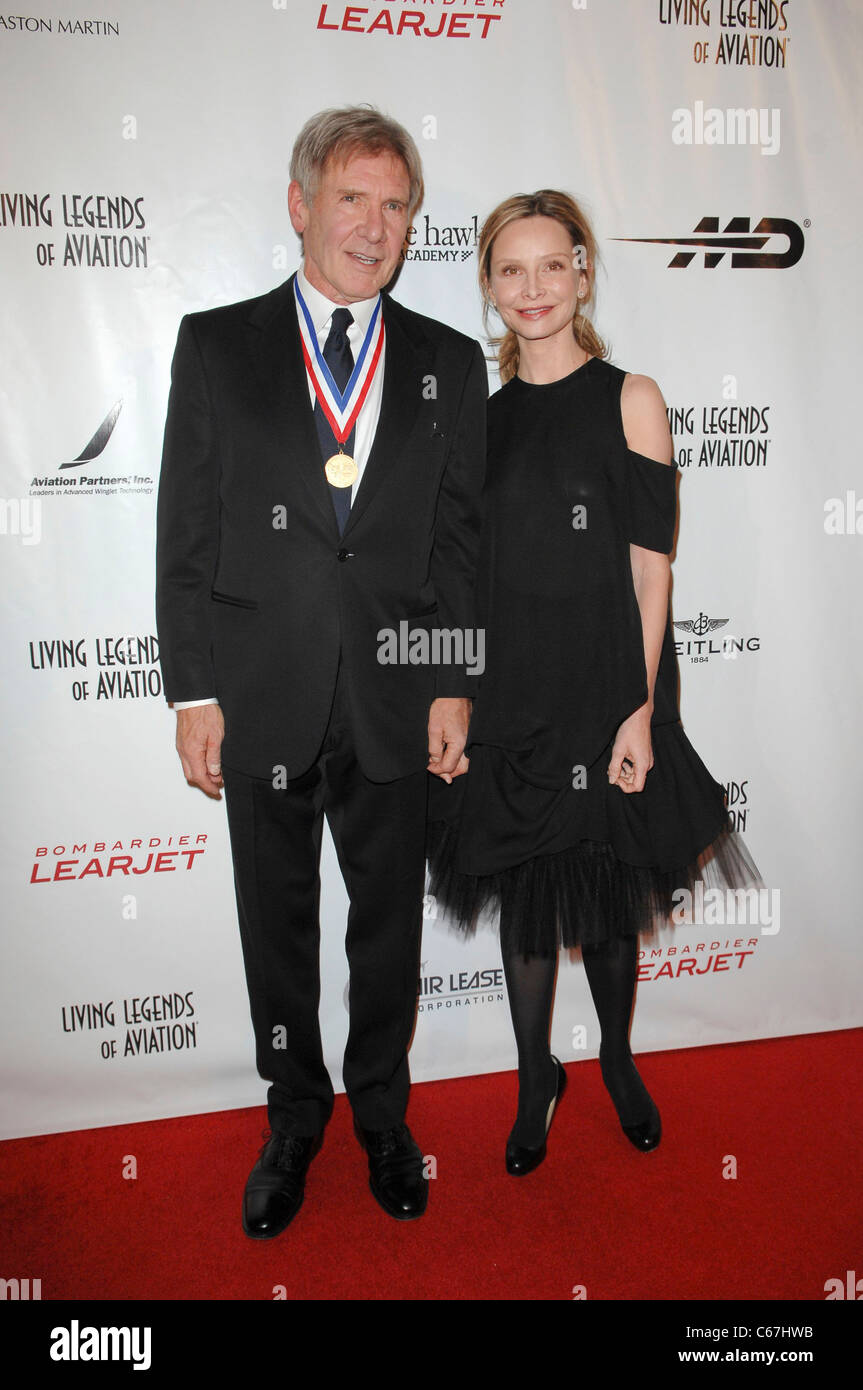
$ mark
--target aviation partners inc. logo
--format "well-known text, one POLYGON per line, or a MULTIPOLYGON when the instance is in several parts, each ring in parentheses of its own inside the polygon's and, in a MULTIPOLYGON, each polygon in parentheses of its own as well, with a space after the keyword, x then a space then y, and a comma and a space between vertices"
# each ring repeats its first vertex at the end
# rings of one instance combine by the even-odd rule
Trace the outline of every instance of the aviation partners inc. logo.
POLYGON ((152 494, 155 484, 152 475, 124 474, 93 475, 90 468, 105 452, 111 440, 123 406, 121 397, 111 407, 88 442, 76 457, 58 464, 56 475, 32 476, 30 486, 30 497, 115 495, 120 494, 152 494))

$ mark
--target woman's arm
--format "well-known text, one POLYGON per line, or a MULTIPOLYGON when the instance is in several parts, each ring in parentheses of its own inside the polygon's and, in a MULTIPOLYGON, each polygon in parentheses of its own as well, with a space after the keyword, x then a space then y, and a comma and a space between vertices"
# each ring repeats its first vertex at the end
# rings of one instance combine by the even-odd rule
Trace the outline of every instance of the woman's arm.
MULTIPOLYGON (((653 762, 650 730, 656 677, 666 625, 670 584, 670 563, 667 555, 631 544, 630 555, 634 587, 642 622, 648 693, 646 702, 622 723, 617 733, 608 772, 609 781, 627 793, 641 791, 653 762)), ((671 464, 673 449, 664 400, 658 387, 651 378, 629 375, 625 378, 621 395, 621 410, 625 435, 629 449, 665 464, 671 464)))

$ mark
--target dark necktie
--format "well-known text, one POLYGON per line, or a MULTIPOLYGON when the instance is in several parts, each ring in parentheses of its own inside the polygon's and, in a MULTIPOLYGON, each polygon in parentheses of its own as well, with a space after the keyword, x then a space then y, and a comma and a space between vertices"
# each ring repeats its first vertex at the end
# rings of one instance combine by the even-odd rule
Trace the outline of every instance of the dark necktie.
MULTIPOLYGON (((340 392, 344 391, 354 368, 354 363, 347 331, 354 318, 346 308, 338 308, 333 311, 330 328, 323 350, 323 356, 340 392)), ((339 451, 339 445, 320 404, 316 398, 314 413, 323 462, 339 451)), ((329 484, 340 537, 346 528, 351 506, 352 487, 339 488, 329 484)), ((347 455, 353 455, 355 436, 355 427, 341 447, 347 455)))

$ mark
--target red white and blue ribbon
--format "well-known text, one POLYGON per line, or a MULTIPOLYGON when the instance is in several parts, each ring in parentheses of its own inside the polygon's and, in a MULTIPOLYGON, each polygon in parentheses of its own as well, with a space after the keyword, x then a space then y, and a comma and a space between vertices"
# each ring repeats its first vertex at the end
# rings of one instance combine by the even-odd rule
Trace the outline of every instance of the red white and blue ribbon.
POLYGON ((320 350, 313 322, 307 305, 295 278, 294 284, 295 294, 300 311, 299 322, 303 354, 307 372, 316 396, 336 440, 341 445, 349 438, 369 390, 377 368, 384 342, 384 326, 379 295, 352 373, 343 393, 340 391, 320 350))

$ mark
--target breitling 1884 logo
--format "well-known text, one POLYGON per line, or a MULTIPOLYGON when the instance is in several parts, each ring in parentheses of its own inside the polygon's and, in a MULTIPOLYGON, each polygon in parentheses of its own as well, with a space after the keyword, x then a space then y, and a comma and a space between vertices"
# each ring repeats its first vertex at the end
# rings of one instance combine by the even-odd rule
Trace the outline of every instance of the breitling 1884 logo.
POLYGON ((741 635, 731 627, 729 617, 714 617, 702 611, 695 617, 674 620, 673 626, 685 636, 675 641, 675 647, 678 657, 688 657, 691 663, 703 664, 716 657, 720 657, 727 661, 735 661, 740 655, 758 652, 760 648, 760 637, 756 635, 741 635), (728 632, 719 637, 714 635, 727 628, 728 632))

